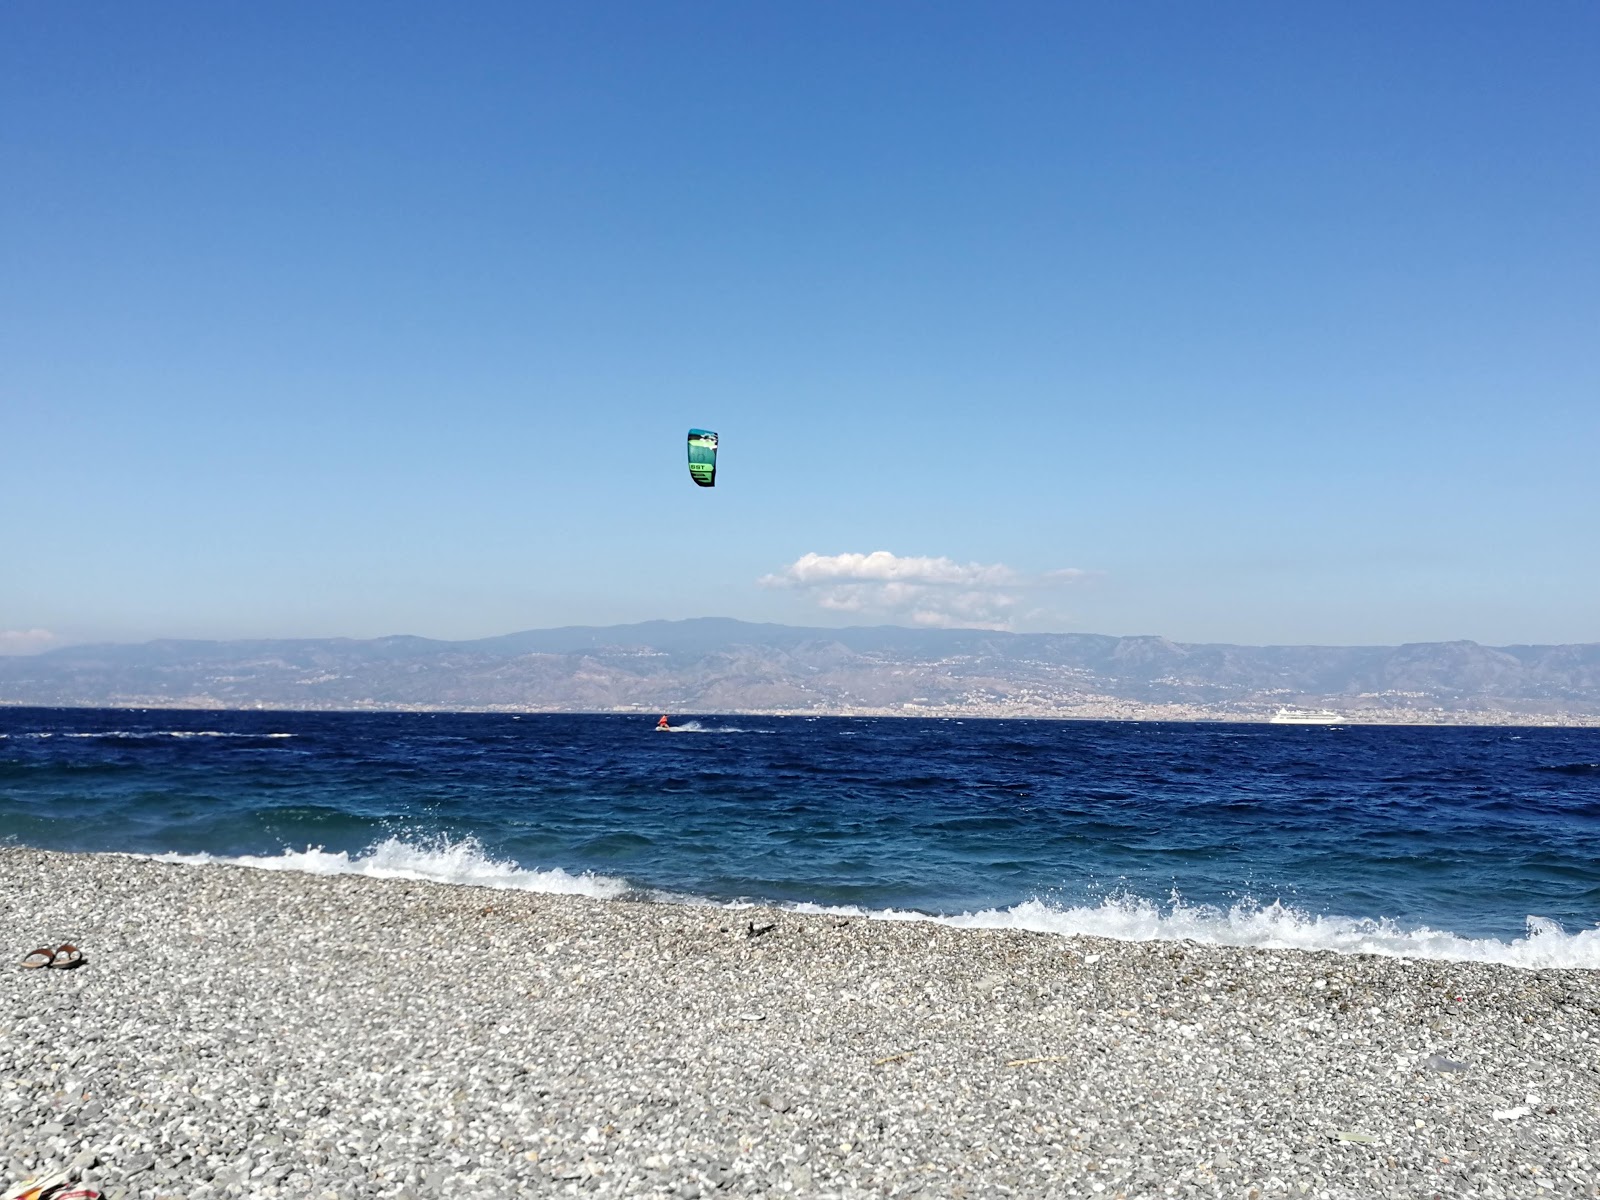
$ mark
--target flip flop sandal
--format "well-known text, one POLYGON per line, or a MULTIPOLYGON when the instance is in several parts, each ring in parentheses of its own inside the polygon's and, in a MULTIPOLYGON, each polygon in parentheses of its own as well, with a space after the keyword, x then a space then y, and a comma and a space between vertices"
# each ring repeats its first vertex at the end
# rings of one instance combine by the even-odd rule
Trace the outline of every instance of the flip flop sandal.
POLYGON ((27 954, 21 962, 21 966, 25 969, 34 969, 51 966, 55 952, 48 948, 38 948, 27 954))
POLYGON ((82 964, 84 960, 81 951, 70 943, 60 945, 55 951, 49 966, 59 969, 72 969, 82 964))

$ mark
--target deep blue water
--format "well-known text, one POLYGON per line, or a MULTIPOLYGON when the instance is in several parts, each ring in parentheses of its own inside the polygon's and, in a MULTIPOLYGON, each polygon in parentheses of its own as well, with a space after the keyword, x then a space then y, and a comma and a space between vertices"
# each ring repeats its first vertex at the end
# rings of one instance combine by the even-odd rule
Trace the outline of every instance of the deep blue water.
POLYGON ((1600 966, 1600 730, 820 718, 698 717, 689 731, 659 735, 650 716, 322 713, 0 709, 0 841, 48 848, 263 860, 257 865, 419 876, 512 887, 966 914, 969 922, 1268 944, 1290 944, 1600 966))

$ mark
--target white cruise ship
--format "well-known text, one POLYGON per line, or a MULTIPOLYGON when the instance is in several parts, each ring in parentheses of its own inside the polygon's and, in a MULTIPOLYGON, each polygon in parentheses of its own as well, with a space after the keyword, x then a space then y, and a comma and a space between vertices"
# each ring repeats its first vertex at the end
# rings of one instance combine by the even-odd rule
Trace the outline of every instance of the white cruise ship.
POLYGON ((1319 710, 1313 711, 1286 707, 1280 709, 1269 719, 1271 723, 1329 725, 1342 723, 1344 719, 1340 714, 1329 710, 1319 710))

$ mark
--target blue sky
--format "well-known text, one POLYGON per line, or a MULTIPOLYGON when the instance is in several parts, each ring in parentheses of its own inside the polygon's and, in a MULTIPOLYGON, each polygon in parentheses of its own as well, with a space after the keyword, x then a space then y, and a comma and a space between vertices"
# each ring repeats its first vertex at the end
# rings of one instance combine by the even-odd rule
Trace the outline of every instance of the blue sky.
POLYGON ((13 4, 0 8, 0 500, 8 517, 0 566, 0 644, 13 651, 70 641, 164 636, 483 635, 549 625, 719 614, 796 623, 957 622, 1246 642, 1596 641, 1600 624, 1600 8, 1586 3, 1242 4, 285 4, 13 4), (722 434, 719 486, 696 489, 683 464, 688 426, 722 434))

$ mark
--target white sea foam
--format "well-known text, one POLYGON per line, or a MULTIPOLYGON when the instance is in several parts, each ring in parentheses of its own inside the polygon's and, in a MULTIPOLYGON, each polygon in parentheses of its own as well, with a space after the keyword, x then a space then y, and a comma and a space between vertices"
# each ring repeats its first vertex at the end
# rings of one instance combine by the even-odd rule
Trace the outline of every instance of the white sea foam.
POLYGON ((586 872, 575 875, 558 868, 546 870, 526 869, 507 861, 490 858, 475 837, 454 841, 442 837, 421 845, 390 837, 355 855, 309 847, 303 851, 286 851, 276 856, 224 856, 205 853, 152 855, 155 861, 194 865, 229 864, 264 870, 291 871, 320 875, 356 874, 381 879, 405 879, 513 890, 578 895, 614 900, 632 890, 626 880, 586 872))
POLYGON ((127 739, 172 738, 265 738, 280 739, 300 736, 294 733, 282 732, 259 733, 242 731, 182 730, 154 731, 113 731, 64 733, 60 736, 75 738, 123 738, 127 739))
POLYGON ((298 737, 296 733, 282 732, 259 733, 239 731, 185 730, 108 730, 91 732, 72 732, 38 731, 13 734, 0 733, 0 739, 15 737, 20 738, 46 739, 56 737, 79 739, 110 738, 141 740, 159 738, 261 738, 282 739, 298 737))
POLYGON ((1556 922, 1539 916, 1526 917, 1527 936, 1508 941, 1468 937, 1423 926, 1405 928, 1390 920, 1314 915, 1281 903, 1262 905, 1246 901, 1225 910, 1211 905, 1188 905, 1178 899, 1163 907, 1141 898, 1116 898, 1094 906, 1061 907, 1033 899, 1009 908, 935 917, 911 911, 796 905, 794 911, 831 913, 889 920, 923 920, 967 928, 1015 929, 1068 935, 1081 934, 1126 941, 1189 941, 1203 944, 1274 949, 1297 949, 1421 959, 1490 962, 1525 968, 1600 968, 1600 927, 1568 933, 1556 922))
MULTIPOLYGON (((1518 967, 1600 969, 1600 927, 1569 933, 1554 921, 1533 915, 1526 918, 1527 936, 1506 941, 1468 937, 1423 926, 1405 928, 1390 920, 1314 915, 1288 905, 1241 902, 1229 908, 1188 904, 1176 895, 1164 906, 1135 896, 1108 899, 1097 905, 1061 906, 1037 899, 1009 907, 939 917, 914 911, 800 903, 783 906, 796 913, 841 915, 881 920, 926 921, 963 928, 1024 930, 1065 935, 1081 934, 1126 941, 1187 941, 1210 945, 1382 955, 1399 958, 1490 962, 1518 967)), ((610 899, 623 897, 737 909, 753 906, 750 900, 730 904, 684 894, 641 889, 623 878, 553 869, 531 869, 488 856, 478 839, 429 838, 419 842, 390 837, 355 855, 315 848, 269 856, 223 856, 204 853, 147 855, 157 861, 197 865, 222 864, 323 875, 355 874, 381 879, 402 879, 610 899)))
POLYGON ((699 721, 689 720, 680 725, 668 725, 667 732, 722 734, 766 734, 776 732, 771 729, 753 729, 730 726, 704 726, 699 721))

